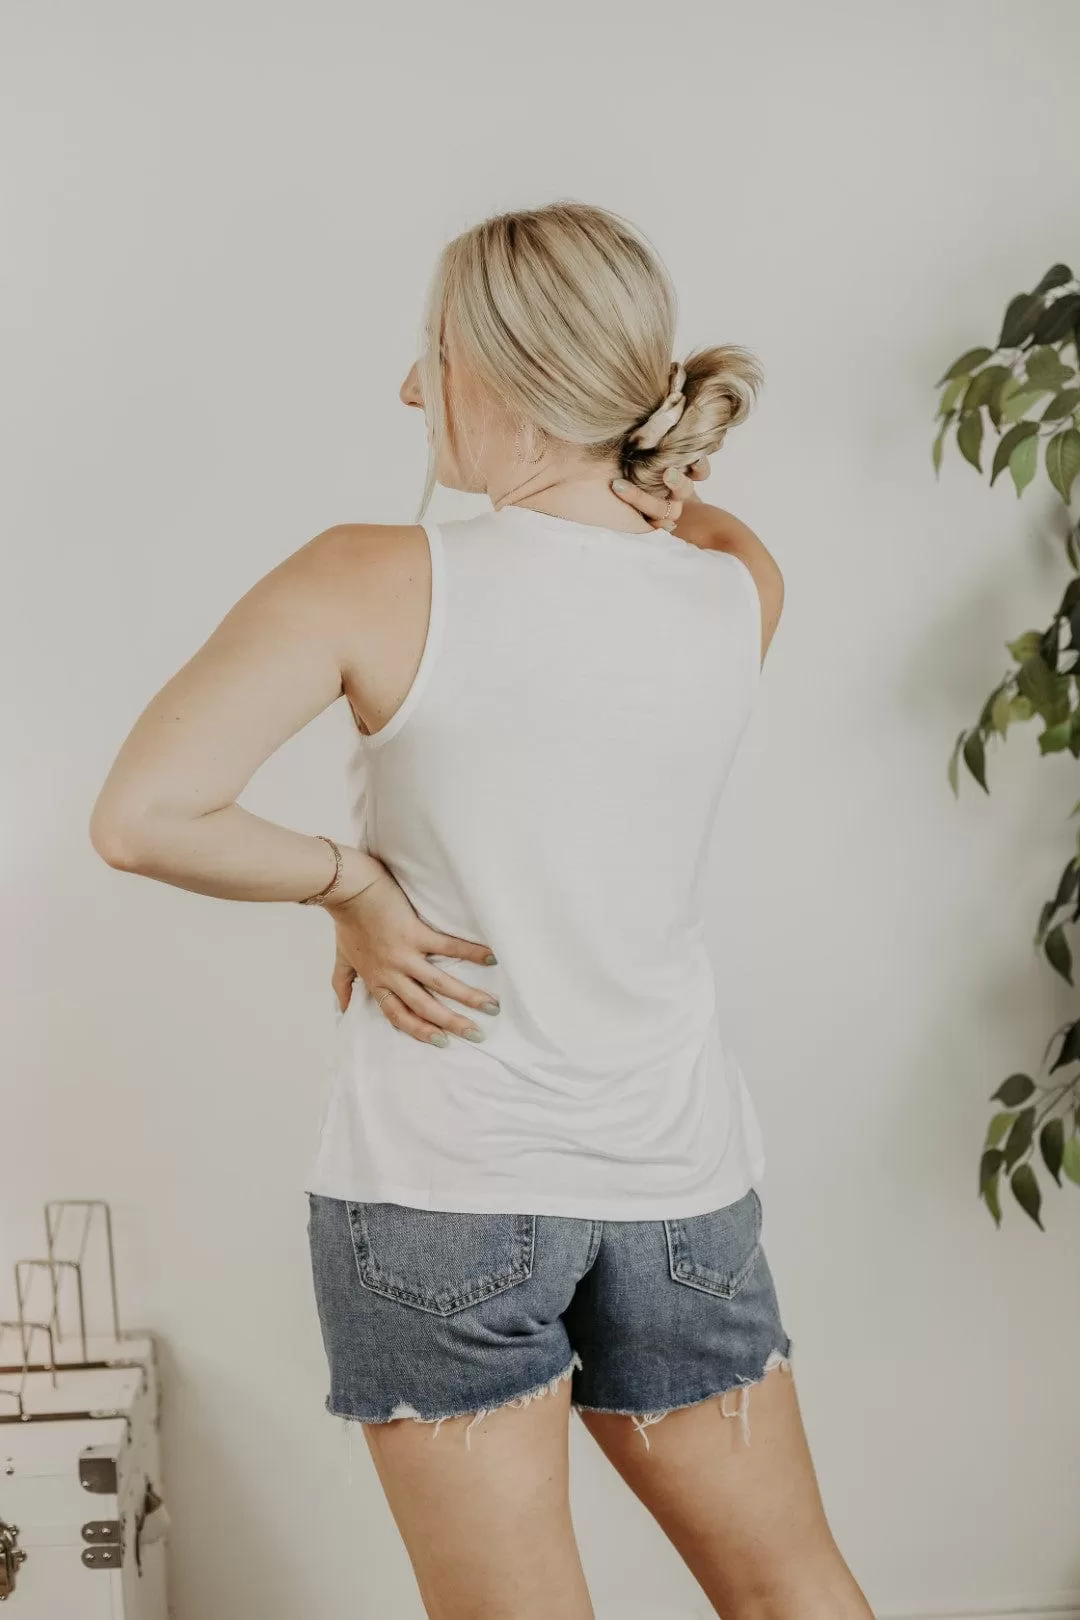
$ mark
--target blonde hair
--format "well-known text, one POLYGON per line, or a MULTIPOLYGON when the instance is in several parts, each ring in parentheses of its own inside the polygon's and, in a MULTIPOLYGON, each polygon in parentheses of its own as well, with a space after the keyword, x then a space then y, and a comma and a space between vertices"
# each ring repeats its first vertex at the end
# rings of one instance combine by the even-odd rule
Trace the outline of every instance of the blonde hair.
POLYGON ((586 203, 563 201, 536 209, 495 215, 459 235, 442 249, 429 289, 419 367, 431 448, 419 516, 423 515, 433 492, 438 454, 447 430, 443 340, 448 324, 467 364, 530 437, 550 435, 602 460, 617 462, 624 476, 647 492, 667 495, 663 472, 717 451, 729 430, 747 417, 763 380, 760 364, 748 350, 736 345, 700 348, 684 359, 683 412, 656 444, 644 449, 629 438, 661 406, 672 378, 676 301, 668 273, 646 239, 620 216, 586 203))

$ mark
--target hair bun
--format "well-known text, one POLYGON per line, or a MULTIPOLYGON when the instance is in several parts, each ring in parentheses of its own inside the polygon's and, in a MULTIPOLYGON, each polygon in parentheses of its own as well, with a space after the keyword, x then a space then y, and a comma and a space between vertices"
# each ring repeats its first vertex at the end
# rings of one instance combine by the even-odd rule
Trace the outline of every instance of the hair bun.
POLYGON ((668 396, 640 425, 629 432, 623 442, 621 458, 625 476, 638 487, 651 494, 670 494, 663 475, 670 467, 686 468, 701 457, 713 455, 724 441, 728 429, 747 419, 764 376, 759 360, 744 347, 729 345, 705 348, 691 353, 683 364, 671 367, 668 396))

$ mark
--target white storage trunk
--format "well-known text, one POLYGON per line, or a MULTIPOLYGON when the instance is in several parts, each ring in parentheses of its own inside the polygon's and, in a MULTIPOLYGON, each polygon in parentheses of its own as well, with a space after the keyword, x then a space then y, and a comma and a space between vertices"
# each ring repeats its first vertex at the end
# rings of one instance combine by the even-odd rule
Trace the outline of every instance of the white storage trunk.
POLYGON ((89 1341, 86 1365, 57 1368, 55 1384, 49 1371, 0 1372, 0 1599, 6 1602, 4 1620, 108 1620, 167 1620, 164 1529, 168 1519, 163 1506, 158 1441, 158 1393, 153 1341, 146 1335, 89 1341))

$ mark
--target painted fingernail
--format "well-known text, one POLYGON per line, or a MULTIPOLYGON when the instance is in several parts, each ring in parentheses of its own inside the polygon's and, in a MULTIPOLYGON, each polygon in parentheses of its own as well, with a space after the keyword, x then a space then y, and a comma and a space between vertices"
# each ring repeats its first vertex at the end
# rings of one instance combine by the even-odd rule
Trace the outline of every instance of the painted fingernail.
POLYGON ((485 965, 497 965, 497 957, 492 953, 488 953, 483 960, 485 965))
POLYGON ((616 492, 623 493, 628 493, 631 487, 628 481, 621 478, 615 478, 612 483, 612 487, 616 492))
POLYGON ((482 1042, 485 1038, 483 1032, 477 1028, 471 1028, 464 1032, 464 1038, 474 1042, 482 1042))
POLYGON ((664 470, 663 477, 664 483, 670 488, 675 487, 676 475, 676 470, 671 467, 664 470))
POLYGON ((500 1011, 500 1004, 494 1001, 489 1001, 481 1004, 480 1010, 490 1015, 497 1015, 500 1011))
POLYGON ((444 1032, 435 1032, 430 1037, 430 1043, 440 1047, 446 1047, 449 1043, 449 1038, 444 1032))

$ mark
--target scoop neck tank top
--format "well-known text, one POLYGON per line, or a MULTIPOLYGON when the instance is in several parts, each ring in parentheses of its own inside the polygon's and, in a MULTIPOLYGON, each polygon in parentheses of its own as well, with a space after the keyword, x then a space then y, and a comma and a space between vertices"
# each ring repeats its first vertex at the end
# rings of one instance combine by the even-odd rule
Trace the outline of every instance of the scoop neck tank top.
POLYGON ((438 930, 491 945, 495 966, 432 956, 459 980, 493 992, 502 1010, 494 1017, 448 1002, 485 1031, 482 1045, 451 1035, 445 1048, 424 1043, 392 1027, 360 978, 338 1023, 310 1190, 327 1196, 465 1213, 511 1212, 622 1220, 691 1216, 735 1201, 764 1175, 762 1134, 739 1061, 718 1026, 714 975, 703 938, 702 882, 719 799, 753 706, 760 673, 761 603, 749 568, 731 554, 700 549, 659 529, 642 534, 603 528, 512 506, 464 520, 423 524, 431 554, 431 595, 426 645, 408 694, 387 724, 358 743, 363 774, 357 842, 387 864, 422 919, 438 930))

